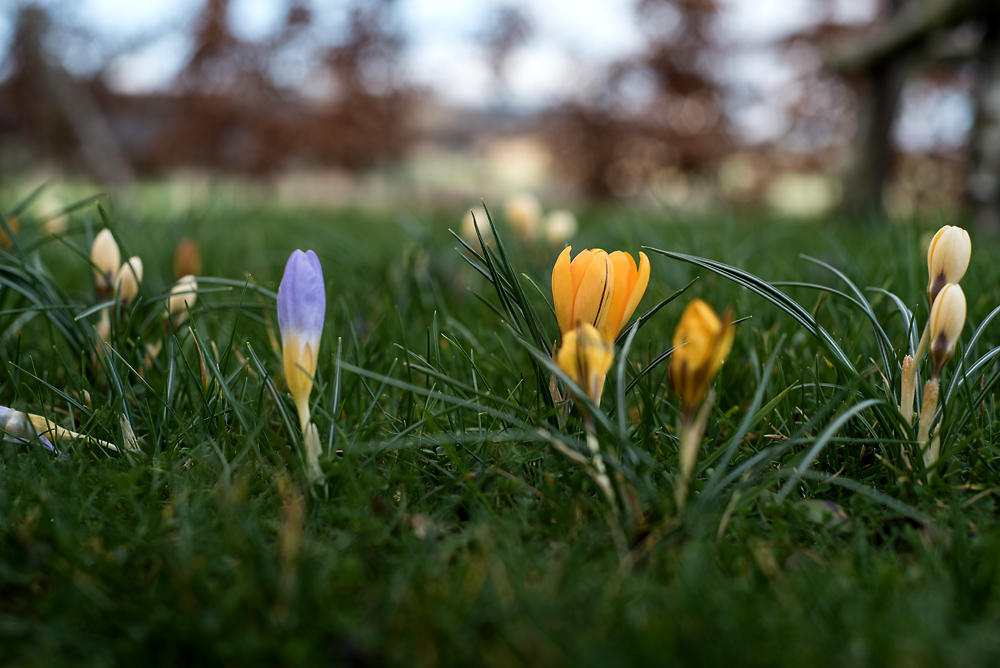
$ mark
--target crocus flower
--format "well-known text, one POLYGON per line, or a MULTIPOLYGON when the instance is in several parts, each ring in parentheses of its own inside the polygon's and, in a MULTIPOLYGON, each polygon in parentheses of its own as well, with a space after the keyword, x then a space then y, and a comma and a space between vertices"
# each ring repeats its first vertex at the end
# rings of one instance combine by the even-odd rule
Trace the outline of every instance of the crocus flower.
POLYGON ((562 345, 557 354, 557 365, 579 385, 595 403, 599 404, 606 376, 612 364, 614 356, 614 346, 604 339, 595 327, 588 323, 582 322, 563 336, 562 345))
POLYGON ((567 210, 553 210, 545 217, 544 224, 544 235, 546 240, 551 246, 558 247, 563 245, 572 239, 576 234, 578 230, 578 225, 577 220, 573 213, 567 210))
POLYGON ((120 252, 118 245, 109 229, 104 229, 95 236, 91 249, 91 260, 94 266, 95 285, 99 293, 108 293, 115 283, 115 278, 118 272, 121 261, 120 252))
POLYGON ((507 198, 504 204, 505 217, 516 235, 523 240, 531 240, 536 236, 542 215, 542 207, 539 201, 533 194, 525 192, 514 194, 507 198))
POLYGON ((4 406, 0 406, 0 429, 3 433, 3 440, 21 443, 27 443, 36 439, 46 449, 54 453, 58 453, 50 440, 43 435, 40 435, 27 414, 4 406))
MULTIPOLYGON (((16 237, 19 233, 20 229, 20 223, 18 217, 13 215, 5 217, 7 226, 16 237)), ((0 248, 5 250, 10 248, 14 242, 2 227, 0 227, 0 248)))
POLYGON ((185 237, 178 242, 175 248, 173 259, 174 276, 179 280, 188 275, 192 275, 197 276, 201 274, 202 266, 200 247, 197 241, 189 237, 185 237))
POLYGON ((185 275, 171 289, 167 304, 167 315, 173 322, 175 326, 180 324, 188 317, 188 311, 194 304, 197 298, 197 281, 195 275, 185 275))
POLYGON ((681 396, 684 413, 689 414, 704 400, 711 380, 718 372, 733 343, 734 331, 730 324, 731 316, 728 310, 724 315, 724 320, 720 321, 712 307, 702 300, 696 299, 687 306, 675 330, 672 342, 674 347, 670 368, 670 379, 673 390, 681 396))
POLYGON ((553 303, 561 333, 565 336, 579 322, 588 323, 597 328, 606 341, 613 342, 624 324, 628 322, 644 293, 648 283, 650 268, 648 259, 644 253, 640 253, 640 263, 638 267, 630 254, 618 251, 609 254, 600 249, 582 251, 570 262, 571 247, 566 247, 556 261, 552 276, 553 303))
POLYGON ((115 289, 117 298, 123 306, 127 306, 138 295, 139 287, 143 277, 143 265, 141 259, 137 256, 133 256, 119 268, 117 275, 115 277, 115 289))
POLYGON ((295 250, 288 260, 278 291, 278 319, 282 340, 284 372, 288 388, 296 404, 302 430, 306 432, 310 417, 309 400, 317 363, 317 358, 325 316, 325 288, 322 270, 316 254, 312 251, 295 250))
POLYGON ((928 266, 929 278, 927 292, 929 303, 933 305, 937 296, 946 284, 958 283, 964 275, 969 265, 971 254, 971 242, 968 232, 962 228, 955 226, 945 225, 935 234, 928 248, 928 266))
POLYGON ((941 289, 932 305, 929 318, 929 325, 930 337, 929 352, 933 366, 933 374, 936 378, 944 365, 951 359, 954 354, 957 342, 965 323, 967 305, 965 296, 960 286, 956 284, 947 284, 941 289))

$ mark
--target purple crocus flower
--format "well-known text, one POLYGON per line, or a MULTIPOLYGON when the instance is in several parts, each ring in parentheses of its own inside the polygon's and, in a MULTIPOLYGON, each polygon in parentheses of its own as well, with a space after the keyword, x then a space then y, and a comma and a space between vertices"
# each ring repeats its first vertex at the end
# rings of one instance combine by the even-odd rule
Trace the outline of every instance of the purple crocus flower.
POLYGON ((309 423, 309 399, 316 370, 317 358, 325 316, 325 285, 319 260, 312 250, 306 251, 294 250, 288 261, 278 291, 278 319, 282 340, 284 372, 288 388, 294 398, 303 432, 309 423))
MULTIPOLYGON (((41 446, 54 453, 61 454, 47 437, 39 433, 25 413, 0 405, 0 428, 3 440, 20 443, 30 443, 36 439, 41 446)), ((66 459, 65 454, 62 459, 66 459)))

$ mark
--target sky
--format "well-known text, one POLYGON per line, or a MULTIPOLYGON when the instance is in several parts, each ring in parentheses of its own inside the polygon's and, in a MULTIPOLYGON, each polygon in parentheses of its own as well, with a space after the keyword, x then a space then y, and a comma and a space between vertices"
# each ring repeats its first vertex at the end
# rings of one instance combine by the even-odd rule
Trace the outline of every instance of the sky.
MULTIPOLYGON (((533 36, 508 62, 506 103, 515 108, 538 109, 582 93, 595 83, 603 65, 636 53, 646 39, 633 13, 635 0, 502 0, 522 10, 532 23, 533 36)), ((765 44, 809 25, 818 18, 817 7, 822 7, 832 19, 863 22, 874 12, 875 0, 720 0, 723 9, 719 26, 723 40, 742 46, 741 55, 724 64, 719 74, 723 80, 755 89, 757 101, 742 108, 739 120, 749 140, 768 140, 782 128, 770 101, 779 97, 794 75, 794 66, 765 44)), ((485 108, 497 102, 491 70, 478 40, 498 3, 487 0, 396 0, 398 24, 407 41, 403 59, 405 78, 436 93, 447 104, 485 108)), ((59 5, 59 12, 73 11, 72 21, 106 37, 105 44, 126 46, 142 45, 118 58, 109 78, 115 87, 125 92, 150 92, 164 89, 190 56, 190 43, 184 31, 203 4, 203 0, 35 0, 44 5, 59 5)), ((906 93, 896 140, 909 144, 924 144, 962 133, 971 120, 971 109, 960 93, 927 96, 917 86, 906 93), (930 136, 923 131, 926 124, 934 126, 930 136)), ((280 24, 286 3, 276 0, 231 0, 232 27, 238 36, 252 40, 264 38, 280 24)), ((346 15, 343 0, 310 0, 319 34, 336 34, 346 15)), ((68 58, 69 65, 84 73, 101 59, 100 52, 83 47, 68 58)), ((293 57, 285 63, 287 79, 308 87, 308 78, 293 57)), ((0 52, 9 38, 11 12, 0 12, 0 52)))

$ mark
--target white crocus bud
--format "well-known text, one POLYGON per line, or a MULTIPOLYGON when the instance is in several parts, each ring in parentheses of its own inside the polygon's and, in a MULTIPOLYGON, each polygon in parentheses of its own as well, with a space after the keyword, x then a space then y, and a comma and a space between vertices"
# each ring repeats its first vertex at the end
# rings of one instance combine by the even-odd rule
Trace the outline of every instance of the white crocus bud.
POLYGON ((480 206, 471 209, 465 212, 461 221, 459 232, 462 239, 473 249, 480 252, 482 251, 482 246, 478 235, 482 235, 484 240, 488 240, 491 234, 489 224, 485 210, 480 206), (479 234, 477 234, 477 227, 478 226, 479 234))
POLYGON ((169 318, 177 325, 181 324, 187 317, 188 311, 195 303, 197 296, 197 281, 195 276, 190 274, 182 277, 171 289, 167 305, 167 313, 169 318))
POLYGON ((960 227, 946 225, 937 232, 932 240, 928 249, 928 268, 929 278, 927 290, 929 302, 933 304, 938 294, 946 284, 957 284, 964 275, 969 265, 971 253, 971 242, 968 232, 960 227))
POLYGON ((533 194, 525 192, 516 194, 507 198, 504 205, 505 217, 516 235, 523 240, 531 240, 536 236, 542 215, 542 207, 539 201, 533 194))
POLYGON ((95 285, 100 293, 110 290, 120 266, 120 251, 118 245, 109 229, 103 229, 94 239, 91 249, 91 260, 94 265, 95 285))
POLYGON ((938 377, 943 366, 951 359, 954 354, 958 339, 964 327, 966 315, 966 299, 960 286, 956 284, 947 284, 939 292, 931 308, 929 322, 930 340, 929 351, 933 366, 933 376, 938 377))
POLYGON ((577 220, 573 213, 567 210, 554 210, 546 216, 544 224, 544 235, 546 240, 551 246, 558 247, 563 246, 575 236, 578 230, 578 225, 577 220))
POLYGON ((133 256, 125 263, 120 268, 115 278, 115 284, 116 296, 123 305, 128 305, 138 294, 139 288, 143 275, 143 267, 141 259, 137 256, 133 256))

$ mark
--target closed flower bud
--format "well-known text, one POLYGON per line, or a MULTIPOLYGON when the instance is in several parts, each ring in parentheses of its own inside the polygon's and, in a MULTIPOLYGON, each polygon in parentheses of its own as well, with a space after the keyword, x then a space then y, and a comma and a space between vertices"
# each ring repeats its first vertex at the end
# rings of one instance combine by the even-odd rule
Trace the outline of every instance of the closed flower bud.
POLYGON ((577 220, 573 213, 567 210, 554 210, 545 217, 544 226, 544 235, 548 244, 555 247, 563 246, 575 236, 578 230, 578 225, 577 220))
POLYGON ((490 232, 485 210, 481 207, 476 207, 465 212, 461 221, 459 230, 461 238, 472 248, 478 251, 482 252, 482 246, 477 231, 477 227, 484 240, 488 240, 490 232))
POLYGON ((933 377, 938 377, 943 366, 953 357, 958 339, 964 327, 966 315, 966 299, 960 286, 956 284, 947 284, 939 292, 931 308, 929 320, 930 342, 929 354, 933 364, 933 377))
POLYGON ((512 195, 505 201, 504 208, 505 216, 515 234, 522 240, 532 240, 537 234, 542 215, 542 207, 539 201, 533 194, 525 192, 512 195))
POLYGON ((120 252, 118 245, 109 229, 103 229, 94 239, 91 249, 91 261, 94 266, 95 284, 99 292, 106 292, 112 288, 121 263, 120 252))
POLYGON ((173 263, 174 275, 176 279, 181 280, 181 278, 190 275, 196 276, 201 275, 202 269, 202 261, 199 244, 196 240, 187 237, 180 240, 175 248, 173 263))
POLYGON ((638 305, 647 287, 650 269, 649 261, 644 253, 640 253, 640 262, 638 268, 630 254, 619 251, 609 254, 600 249, 582 251, 570 262, 571 246, 562 251, 554 267, 552 277, 553 303, 560 331, 564 336, 581 321, 595 326, 607 342, 613 342, 638 305))
POLYGON ((174 322, 175 326, 181 324, 188 317, 188 311, 194 304, 197 298, 197 281, 195 275, 185 275, 171 289, 167 304, 167 315, 174 322))
MULTIPOLYGON (((5 218, 8 227, 15 236, 19 234, 20 228, 20 223, 18 217, 12 215, 5 218)), ((10 248, 13 242, 6 230, 0 227, 0 248, 5 250, 10 248)))
POLYGON ((590 324, 582 321, 575 328, 564 334, 561 346, 557 354, 557 365, 580 386, 595 403, 599 404, 606 376, 612 364, 614 356, 614 347, 590 324))
POLYGON ((927 292, 929 303, 933 304, 939 292, 949 283, 958 283, 964 275, 969 265, 971 253, 971 242, 968 232, 960 227, 946 225, 937 232, 932 240, 928 249, 928 266, 929 278, 927 292))
POLYGON ((315 253, 311 250, 304 252, 296 249, 289 258, 278 291, 278 320, 282 341, 283 365, 287 386, 296 404, 301 428, 304 434, 309 424, 309 399, 316 370, 319 349, 325 317, 325 287, 321 265, 315 253))
POLYGON ((712 307, 702 300, 696 299, 687 306, 675 330, 672 342, 674 347, 670 368, 670 379, 673 390, 680 395, 684 412, 691 413, 705 399, 709 383, 718 372, 733 343, 734 331, 730 323, 731 315, 727 310, 721 322, 712 307))
POLYGON ((122 305, 127 305, 133 301, 138 294, 139 288, 143 275, 143 265, 141 260, 138 256, 133 256, 119 268, 117 275, 115 277, 115 286, 116 296, 122 305))

